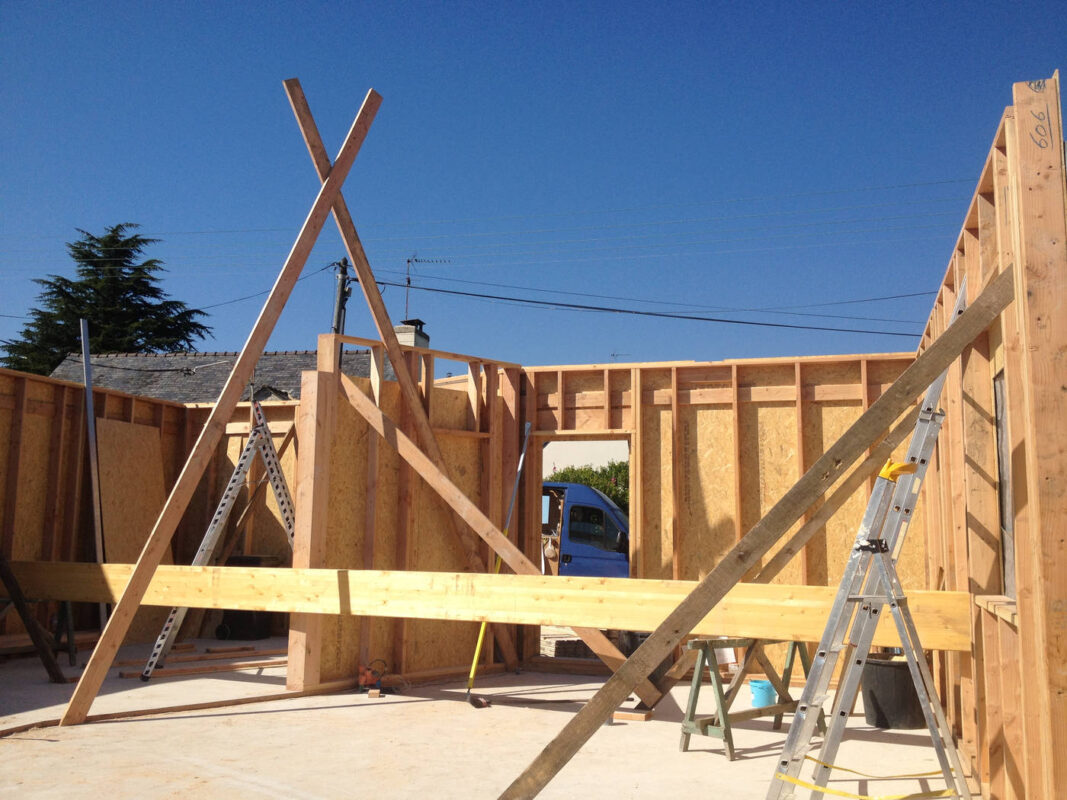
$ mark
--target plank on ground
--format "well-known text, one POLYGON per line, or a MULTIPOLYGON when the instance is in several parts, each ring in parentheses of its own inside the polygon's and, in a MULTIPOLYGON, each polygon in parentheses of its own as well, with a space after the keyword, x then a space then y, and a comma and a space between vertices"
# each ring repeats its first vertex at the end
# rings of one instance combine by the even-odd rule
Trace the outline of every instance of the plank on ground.
MULTIPOLYGON (((509 623, 654 631, 674 607, 695 588, 697 582, 630 579, 464 573, 310 569, 160 566, 142 601, 147 605, 178 606, 469 621, 489 620, 509 623)), ((837 587, 738 584, 710 614, 695 624, 693 633, 703 636, 727 635, 812 641, 820 639, 837 587)), ((117 596, 132 570, 132 565, 16 562, 12 568, 31 596, 87 602, 105 601, 117 596)), ((909 591, 909 603, 925 648, 965 650, 970 646, 969 595, 964 592, 909 591)), ((891 621, 880 626, 875 644, 899 646, 899 640, 891 621)))

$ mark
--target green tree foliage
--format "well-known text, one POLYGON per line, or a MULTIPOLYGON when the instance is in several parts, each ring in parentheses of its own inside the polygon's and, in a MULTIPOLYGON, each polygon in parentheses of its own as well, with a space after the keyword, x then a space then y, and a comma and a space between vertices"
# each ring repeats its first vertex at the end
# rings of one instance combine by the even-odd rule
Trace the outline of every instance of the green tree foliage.
POLYGON ((75 280, 54 274, 34 281, 45 288, 38 298, 40 307, 30 310, 30 322, 23 328, 20 339, 3 341, 4 356, 0 360, 7 368, 47 375, 70 353, 81 350, 79 320, 84 317, 89 323, 91 353, 144 353, 191 351, 195 340, 210 335, 211 329, 196 321, 206 313, 169 298, 157 283, 164 265, 157 259, 142 259, 143 250, 159 240, 143 237, 133 232, 139 225, 124 223, 107 228, 101 237, 80 229, 81 238, 66 245, 77 266, 75 280))
POLYGON ((612 461, 603 467, 583 466, 573 466, 555 470, 546 481, 575 483, 587 485, 600 490, 621 508, 625 513, 629 514, 629 465, 627 461, 612 461))

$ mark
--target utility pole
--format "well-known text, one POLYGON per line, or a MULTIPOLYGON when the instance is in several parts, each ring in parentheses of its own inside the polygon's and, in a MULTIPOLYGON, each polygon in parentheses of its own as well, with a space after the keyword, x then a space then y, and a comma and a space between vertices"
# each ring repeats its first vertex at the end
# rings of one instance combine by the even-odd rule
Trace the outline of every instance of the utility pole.
MULTIPOLYGON (((350 284, 353 279, 348 275, 349 262, 344 256, 340 261, 334 263, 337 269, 336 278, 337 283, 333 318, 331 333, 344 336, 346 315, 346 303, 351 294, 350 284)), ((343 343, 340 343, 337 349, 338 353, 338 361, 337 368, 341 367, 343 355, 343 343)))
POLYGON ((348 273, 349 264, 346 257, 333 264, 337 269, 336 278, 337 283, 336 290, 335 303, 331 333, 343 335, 345 328, 346 304, 351 292, 349 285, 351 280, 348 273))

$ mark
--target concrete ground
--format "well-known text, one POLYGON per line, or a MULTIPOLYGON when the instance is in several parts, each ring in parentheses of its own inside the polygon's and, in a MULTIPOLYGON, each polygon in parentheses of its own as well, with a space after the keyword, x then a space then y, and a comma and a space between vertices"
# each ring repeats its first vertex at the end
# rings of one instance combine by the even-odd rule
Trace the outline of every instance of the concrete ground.
MULTIPOLYGON (((602 679, 528 672, 480 677, 474 693, 494 699, 491 707, 477 710, 465 701, 465 681, 410 687, 374 700, 355 691, 66 727, 40 727, 1 738, 0 796, 27 798, 219 798, 495 798, 518 775, 600 686, 602 679)), ((786 730, 772 732, 770 719, 743 722, 735 726, 736 761, 726 761, 719 740, 694 735, 688 753, 679 752, 680 721, 689 686, 678 686, 648 722, 615 722, 604 725, 539 796, 546 798, 638 798, 720 793, 732 799, 764 798, 786 730)), ((91 712, 98 713, 275 693, 284 690, 284 667, 181 678, 157 678, 149 682, 109 677, 91 712)), ((838 761, 841 765, 875 774, 924 772, 938 768, 925 731, 879 731, 866 726, 861 712, 852 718, 838 761)), ((74 687, 50 684, 37 660, 28 657, 0 664, 0 729, 59 716, 74 687)), ((943 788, 940 779, 876 781, 843 774, 830 787, 861 794, 894 794, 943 788)), ((710 713, 711 691, 702 692, 700 713, 710 713)), ((146 653, 143 647, 123 649, 120 659, 146 653)), ((262 649, 280 645, 274 640, 255 644, 262 649)), ((746 690, 735 707, 749 705, 746 690)))

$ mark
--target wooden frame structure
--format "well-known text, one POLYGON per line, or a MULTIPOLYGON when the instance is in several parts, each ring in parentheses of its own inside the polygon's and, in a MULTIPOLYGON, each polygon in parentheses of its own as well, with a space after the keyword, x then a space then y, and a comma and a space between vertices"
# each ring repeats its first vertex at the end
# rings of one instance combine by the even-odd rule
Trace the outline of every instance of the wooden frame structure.
MULTIPOLYGON (((969 648, 939 656, 940 689, 977 778, 992 797, 1052 796, 1065 777, 1054 755, 1067 749, 1064 544, 1062 381, 1067 263, 1062 125, 1057 74, 1052 79, 1015 85, 917 357, 895 355, 749 361, 529 368, 478 357, 399 346, 339 188, 380 102, 371 91, 334 165, 329 163, 298 83, 285 86, 323 188, 217 404, 202 410, 121 397, 121 409, 172 437, 166 461, 174 485, 136 565, 124 574, 99 566, 61 590, 36 589, 55 598, 88 581, 84 598, 126 587, 62 722, 81 722, 137 608, 150 595, 153 575, 197 489, 217 455, 224 434, 240 435, 236 398, 328 213, 333 212, 382 341, 320 336, 318 369, 304 374, 301 403, 293 409, 301 456, 294 463, 298 530, 292 572, 245 576, 277 587, 324 579, 337 587, 320 605, 294 600, 277 605, 291 611, 288 687, 306 692, 345 678, 371 654, 388 651, 397 671, 464 666, 473 646, 473 622, 491 618, 502 661, 510 667, 530 651, 532 632, 515 637, 510 624, 587 623, 576 630, 616 673, 504 795, 533 797, 633 689, 651 707, 663 693, 645 677, 742 580, 786 582, 778 587, 744 587, 766 601, 793 584, 833 584, 852 534, 867 477, 908 431, 909 411, 925 385, 955 359, 945 391, 947 422, 923 501, 926 545, 907 556, 903 571, 948 598, 978 595, 966 608, 969 648), (532 424, 535 440, 625 438, 630 442, 634 529, 631 562, 643 591, 691 590, 629 661, 598 630, 613 623, 651 628, 651 618, 579 614, 576 607, 510 616, 492 604, 490 586, 528 583, 530 602, 539 598, 540 450, 533 446, 522 490, 517 541, 500 532, 507 491, 503 476, 514 473, 522 424, 532 424), (479 601, 462 603, 463 592, 428 601, 446 610, 434 618, 417 600, 391 621, 373 595, 410 581, 433 584, 433 577, 373 577, 382 569, 428 570, 479 601), (371 347, 372 378, 352 380, 338 371, 338 348, 346 342, 371 347), (1015 533, 1017 599, 1005 596, 1001 564, 1005 519, 1015 533), (467 365, 461 391, 433 384, 438 359, 467 365), (962 277, 968 275, 969 309, 948 329, 945 317, 962 277), (495 551, 517 576, 458 576, 483 571, 495 551), (1008 463, 997 463, 998 424, 1010 443, 1008 463), (203 433, 190 447, 191 420, 203 415, 203 433), (398 381, 382 381, 387 357, 398 381), (994 402, 994 385, 1003 385, 1003 406, 994 402), (829 523, 840 508, 846 521, 829 523)), ((68 476, 83 468, 75 432, 79 403, 74 386, 0 371, 0 485, 5 491, 0 521, 4 552, 25 559, 71 558, 79 512, 78 481, 52 480, 27 503, 26 475, 68 476), (40 532, 42 542, 19 551, 15 531, 40 532), (30 440, 49 443, 43 465, 26 452, 30 440), (48 431, 34 431, 33 413, 53 421, 48 431)), ((783 631, 735 629, 719 618, 720 633, 774 637, 783 631)), ((202 605, 247 602, 236 587, 202 605)), ((32 585, 33 565, 15 565, 32 585)), ((579 595, 599 586, 576 581, 579 595)), ((206 574, 188 576, 190 592, 206 574)))
POLYGON ((921 505, 925 509, 931 586, 972 592, 972 650, 939 656, 939 679, 945 709, 984 793, 992 799, 1057 796, 1067 776, 1067 620, 1067 560, 1065 468, 1067 433, 1063 411, 1067 316, 1067 198, 1058 72, 1051 79, 1014 84, 1012 105, 1002 115, 921 343, 924 349, 944 330, 946 309, 952 306, 965 276, 971 298, 999 274, 1014 267, 1016 303, 968 347, 947 380, 943 400, 948 414, 921 505))

